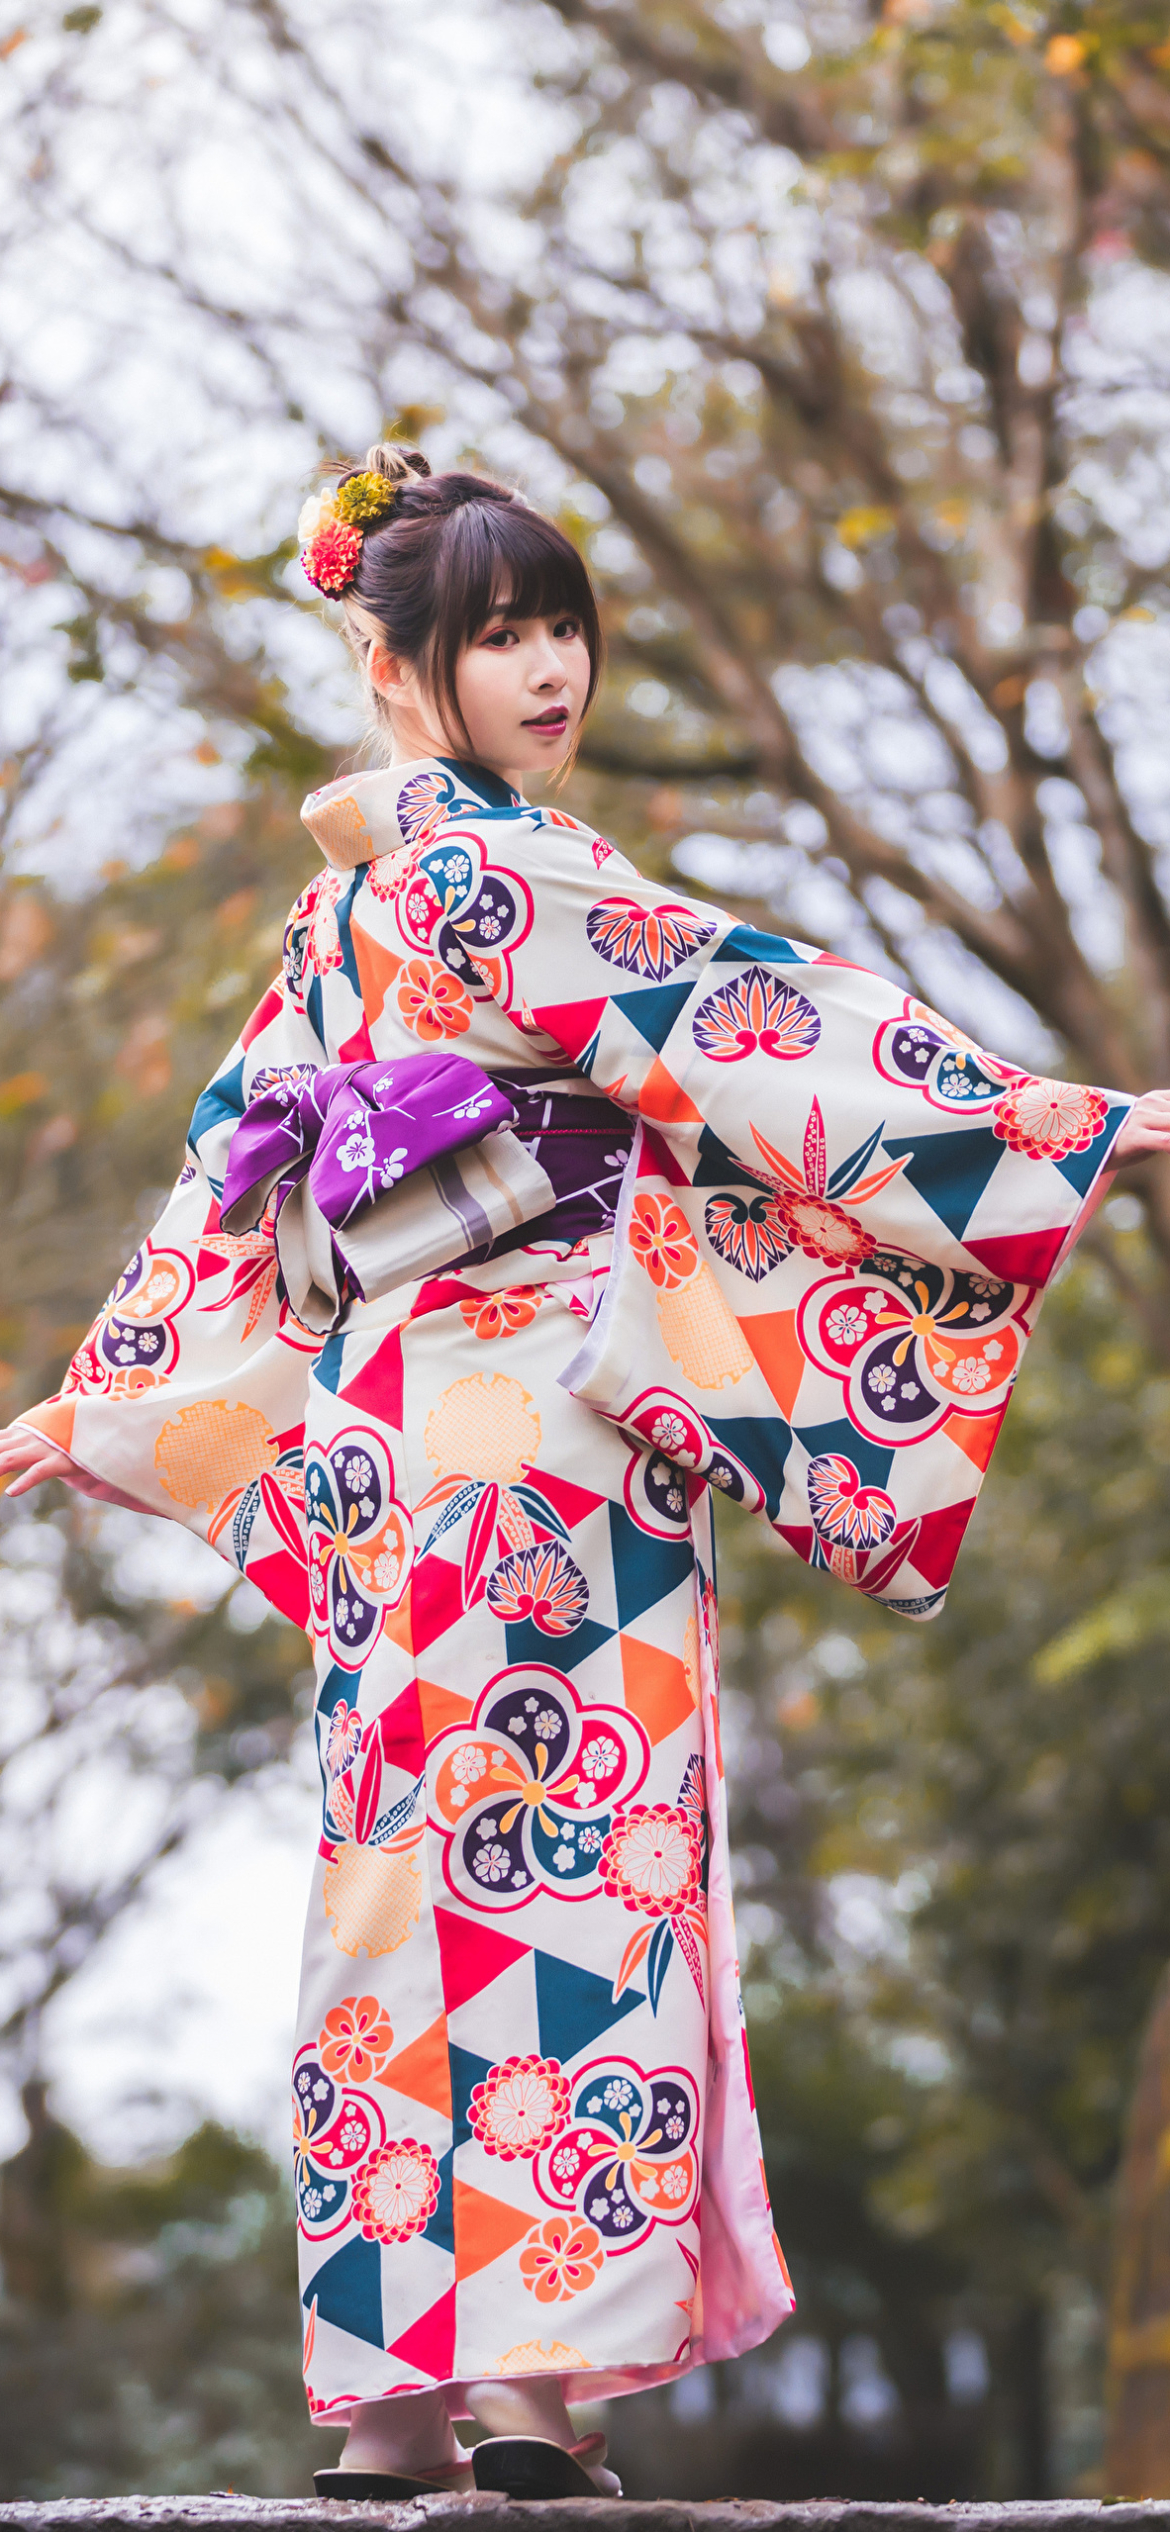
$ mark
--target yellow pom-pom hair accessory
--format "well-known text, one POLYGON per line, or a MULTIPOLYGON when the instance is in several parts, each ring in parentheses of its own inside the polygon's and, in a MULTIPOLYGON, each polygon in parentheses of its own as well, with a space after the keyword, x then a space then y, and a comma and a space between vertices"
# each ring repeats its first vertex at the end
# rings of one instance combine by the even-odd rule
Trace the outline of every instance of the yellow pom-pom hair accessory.
POLYGON ((351 583, 360 564, 364 532, 385 522, 393 508, 401 485, 378 472, 364 471, 349 475, 336 490, 314 495, 304 504, 298 522, 298 536, 302 541, 301 563, 307 577, 324 595, 339 597, 351 583))

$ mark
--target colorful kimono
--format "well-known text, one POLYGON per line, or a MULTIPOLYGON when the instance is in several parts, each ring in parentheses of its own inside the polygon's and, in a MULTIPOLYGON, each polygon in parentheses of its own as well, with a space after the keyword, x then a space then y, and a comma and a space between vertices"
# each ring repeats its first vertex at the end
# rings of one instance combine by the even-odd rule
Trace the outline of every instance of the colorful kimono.
POLYGON ((493 776, 437 759, 332 784, 304 808, 328 864, 292 910, 283 970, 194 1112, 188 1161, 170 1204, 93 1327, 60 1395, 29 1419, 103 1477, 204 1537, 315 1637, 324 1822, 306 1936, 294 2088, 307 2387, 314 2416, 337 2422, 354 2402, 500 2374, 556 2372, 573 2399, 630 2390, 762 2342, 790 2310, 791 2290, 771 2225, 740 2009, 719 1736, 710 1487, 762 1513, 790 1551, 916 1619, 939 1608, 1044 1287, 1070 1244, 1128 1107, 1104 1091, 1021 1076, 880 978, 669 893, 560 809, 530 809, 493 776), (460 1148, 419 1161, 418 1057, 437 1064, 428 1114, 460 1148))

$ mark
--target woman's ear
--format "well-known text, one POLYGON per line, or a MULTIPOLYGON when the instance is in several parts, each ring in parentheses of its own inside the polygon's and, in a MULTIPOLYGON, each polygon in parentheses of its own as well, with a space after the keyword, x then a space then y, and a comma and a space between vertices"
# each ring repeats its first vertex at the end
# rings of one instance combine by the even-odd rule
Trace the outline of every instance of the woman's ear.
POLYGON ((371 681, 390 703, 401 701, 406 687, 414 676, 411 663, 388 651, 382 643, 371 643, 367 656, 367 670, 371 681))

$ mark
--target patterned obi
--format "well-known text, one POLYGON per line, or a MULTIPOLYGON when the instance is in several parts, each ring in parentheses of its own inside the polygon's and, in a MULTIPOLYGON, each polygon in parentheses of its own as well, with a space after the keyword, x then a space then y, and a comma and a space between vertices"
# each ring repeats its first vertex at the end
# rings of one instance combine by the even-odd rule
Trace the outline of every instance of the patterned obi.
POLYGON ((621 1184, 633 1144, 634 1121, 611 1101, 565 1085, 565 1077, 495 1073, 489 1077, 515 1108, 514 1137, 545 1172, 554 1190, 555 1204, 534 1220, 506 1233, 481 1250, 473 1263, 536 1243, 574 1244, 613 1231, 621 1184))
POLYGON ((633 1125, 608 1101, 573 1089, 574 1077, 489 1076, 467 1058, 439 1054, 320 1068, 305 1064, 258 1076, 252 1098, 231 1138, 220 1217, 229 1234, 255 1227, 268 1206, 288 1301, 301 1322, 319 1333, 335 1328, 352 1301, 370 1302, 404 1284, 455 1266, 476 1264, 535 1242, 564 1246, 612 1230, 622 1176, 633 1142, 633 1125))

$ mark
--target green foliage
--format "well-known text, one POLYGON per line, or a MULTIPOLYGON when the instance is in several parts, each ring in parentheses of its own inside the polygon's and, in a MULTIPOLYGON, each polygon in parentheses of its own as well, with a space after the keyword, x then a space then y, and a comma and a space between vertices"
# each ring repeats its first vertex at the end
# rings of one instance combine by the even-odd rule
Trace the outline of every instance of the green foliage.
POLYGON ((164 2162, 124 2171, 102 2166, 34 2103, 31 2143, 0 2173, 0 2236, 8 2292, 0 2308, 0 2494, 5 2498, 94 2497, 126 2490, 177 2493, 220 2487, 258 2495, 309 2494, 312 2470, 335 2459, 335 2443, 309 2427, 300 2374, 295 2246, 290 2192, 265 2152, 211 2122, 198 2129, 164 2162))

